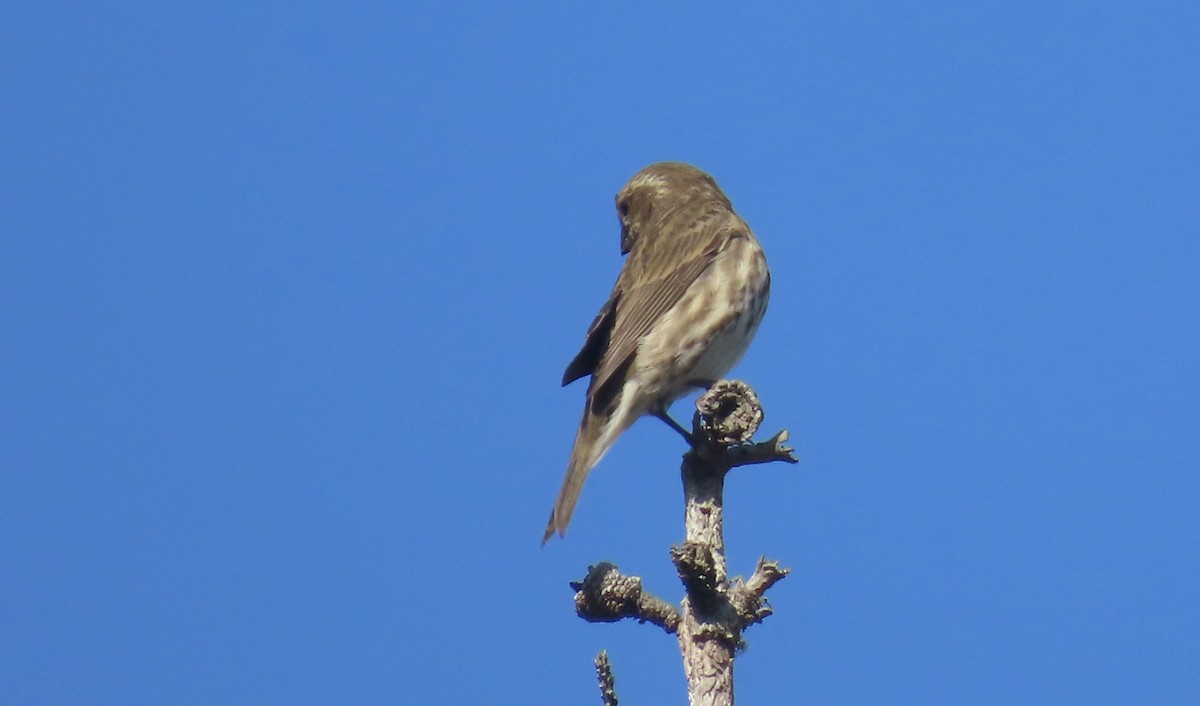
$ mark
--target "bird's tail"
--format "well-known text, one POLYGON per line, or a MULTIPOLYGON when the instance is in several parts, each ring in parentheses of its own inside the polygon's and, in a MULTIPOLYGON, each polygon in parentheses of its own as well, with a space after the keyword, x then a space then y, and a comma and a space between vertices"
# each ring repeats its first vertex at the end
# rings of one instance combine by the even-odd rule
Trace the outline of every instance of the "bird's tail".
POLYGON ((632 423, 633 419, 625 405, 618 403, 615 410, 610 409, 608 414, 594 414, 590 404, 586 407, 574 444, 566 473, 552 510, 542 542, 543 547, 556 532, 562 537, 565 533, 588 473, 599 462, 622 432, 632 423))

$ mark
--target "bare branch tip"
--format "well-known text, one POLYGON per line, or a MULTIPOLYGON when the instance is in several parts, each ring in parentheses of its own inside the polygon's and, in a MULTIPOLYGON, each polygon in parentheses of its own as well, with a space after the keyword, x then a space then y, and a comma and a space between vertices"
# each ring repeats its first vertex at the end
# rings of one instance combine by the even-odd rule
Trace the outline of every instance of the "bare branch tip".
POLYGON ((605 650, 600 651, 595 660, 595 664, 599 688, 604 706, 617 706, 618 700, 615 690, 615 682, 610 661, 605 650))

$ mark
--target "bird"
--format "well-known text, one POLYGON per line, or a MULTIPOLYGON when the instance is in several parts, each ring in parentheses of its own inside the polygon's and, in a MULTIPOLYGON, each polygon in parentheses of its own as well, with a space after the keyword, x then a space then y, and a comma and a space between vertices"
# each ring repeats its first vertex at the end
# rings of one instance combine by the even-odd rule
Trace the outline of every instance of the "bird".
POLYGON ((586 477, 624 431, 642 416, 657 416, 690 441, 690 435, 667 414, 669 406, 692 389, 709 387, 727 373, 744 355, 767 309, 771 278, 763 250, 748 224, 732 210, 732 203, 710 175, 693 166, 678 162, 659 162, 641 169, 617 192, 615 200, 620 227, 620 252, 625 258, 612 291, 588 329, 582 347, 563 373, 562 386, 589 375, 585 406, 565 474, 542 540, 543 547, 555 533, 564 537, 586 477))

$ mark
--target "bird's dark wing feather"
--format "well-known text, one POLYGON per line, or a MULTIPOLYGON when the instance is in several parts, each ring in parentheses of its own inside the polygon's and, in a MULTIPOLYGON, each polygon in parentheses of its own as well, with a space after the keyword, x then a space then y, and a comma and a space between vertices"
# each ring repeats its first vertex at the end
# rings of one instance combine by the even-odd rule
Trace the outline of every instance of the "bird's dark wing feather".
POLYGON ((595 370, 608 345, 611 332, 613 328, 617 306, 620 298, 620 289, 615 289, 602 307, 589 328, 582 348, 568 366, 563 376, 562 385, 564 386, 582 377, 592 374, 595 370))

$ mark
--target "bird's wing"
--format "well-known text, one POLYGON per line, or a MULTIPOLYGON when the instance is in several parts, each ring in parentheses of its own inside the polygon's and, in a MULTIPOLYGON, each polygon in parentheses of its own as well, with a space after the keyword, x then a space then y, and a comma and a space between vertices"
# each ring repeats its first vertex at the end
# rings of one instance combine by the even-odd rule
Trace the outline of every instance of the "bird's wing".
POLYGON ((580 351, 569 364, 563 375, 562 384, 564 386, 580 378, 594 373, 608 345, 615 318, 617 305, 620 299, 620 290, 615 287, 609 298, 602 307, 587 331, 585 341, 580 351))
POLYGON ((638 277, 630 276, 623 270, 617 284, 620 294, 606 350, 597 362, 590 390, 604 390, 609 382, 623 382, 622 377, 616 373, 629 365, 640 341, 650 330, 656 321, 679 301, 688 287, 696 280, 713 261, 726 239, 712 232, 703 247, 694 249, 691 253, 681 252, 687 259, 672 259, 669 266, 660 267, 657 271, 646 270, 638 277))

